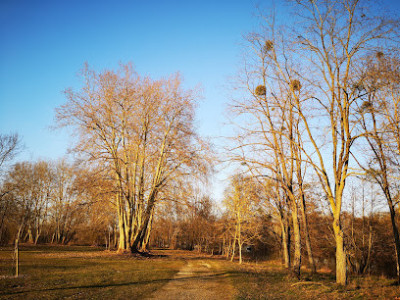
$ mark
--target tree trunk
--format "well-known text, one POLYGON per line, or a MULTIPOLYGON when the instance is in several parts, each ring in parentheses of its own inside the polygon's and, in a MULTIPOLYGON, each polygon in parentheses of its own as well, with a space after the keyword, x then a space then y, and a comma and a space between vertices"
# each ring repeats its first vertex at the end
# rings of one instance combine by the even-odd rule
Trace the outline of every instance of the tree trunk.
POLYGON ((283 256, 284 264, 285 268, 289 269, 291 265, 290 256, 290 228, 286 222, 282 220, 281 221, 281 226, 282 240, 282 244, 283 256))
POLYGON ((231 251, 232 241, 230 238, 229 243, 227 247, 226 254, 226 259, 230 259, 229 258, 231 251))
POLYGON ((310 269, 311 269, 311 273, 314 274, 316 273, 316 265, 314 260, 312 251, 311 242, 308 225, 308 221, 306 213, 306 205, 304 195, 303 193, 300 203, 300 209, 302 217, 303 227, 305 237, 306 247, 310 269))
POLYGON ((339 217, 335 215, 333 223, 333 228, 335 237, 336 247, 336 283, 340 284, 341 285, 346 285, 347 283, 347 267, 346 254, 345 250, 344 245, 343 231, 341 227, 339 217))
POLYGON ((294 207, 292 209, 292 214, 293 226, 294 236, 295 248, 293 266, 293 275, 298 279, 300 279, 301 257, 301 246, 300 225, 298 215, 297 207, 294 203, 294 207))
POLYGON ((153 207, 150 218, 149 225, 147 229, 146 236, 144 240, 142 245, 141 250, 146 252, 147 250, 148 252, 148 247, 150 240, 152 227, 153 223, 154 215, 154 207, 153 207))
POLYGON ((243 242, 241 236, 241 222, 239 218, 238 227, 238 243, 239 259, 239 264, 243 263, 242 262, 242 248, 243 242))
POLYGON ((18 277, 19 275, 19 244, 21 232, 22 232, 23 224, 21 224, 18 229, 15 241, 15 245, 14 249, 15 253, 15 277, 18 277))
POLYGON ((234 259, 235 253, 236 244, 237 234, 237 228, 235 228, 235 235, 233 240, 232 249, 231 261, 235 260, 234 259))
POLYGON ((126 247, 125 232, 125 225, 122 217, 121 215, 118 219, 119 238, 119 242, 118 249, 119 252, 124 251, 128 248, 126 247))
POLYGON ((238 245, 239 249, 238 248, 239 254, 239 264, 242 264, 242 250, 243 242, 241 241, 237 243, 239 244, 238 245))
POLYGON ((19 275, 19 234, 18 232, 18 236, 15 241, 15 277, 18 277, 19 275))
POLYGON ((34 244, 37 245, 41 232, 40 233, 39 226, 36 230, 35 239, 34 240, 34 244))
POLYGON ((362 269, 362 274, 365 274, 369 267, 370 263, 372 247, 372 227, 370 224, 369 229, 368 247, 368 251, 366 260, 364 265, 362 269))
POLYGON ((151 220, 154 209, 156 199, 158 192, 157 188, 154 188, 149 195, 147 209, 146 207, 144 218, 143 216, 143 221, 140 227, 137 232, 137 234, 134 239, 130 248, 131 252, 133 253, 138 252, 145 238, 146 233, 148 229, 150 220, 151 220))
POLYGON ((394 239, 396 251, 397 277, 397 283, 400 284, 400 242, 399 233, 395 218, 395 210, 392 204, 390 207, 390 211, 392 228, 394 239))

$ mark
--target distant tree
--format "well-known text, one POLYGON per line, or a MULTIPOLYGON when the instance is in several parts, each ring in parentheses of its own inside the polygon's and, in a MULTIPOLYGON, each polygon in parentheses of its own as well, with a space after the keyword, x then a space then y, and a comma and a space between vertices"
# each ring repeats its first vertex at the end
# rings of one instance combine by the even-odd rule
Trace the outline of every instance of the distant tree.
POLYGON ((234 223, 232 253, 232 259, 234 258, 236 245, 237 242, 239 257, 239 263, 242 264, 242 249, 245 244, 250 245, 258 237, 260 226, 258 218, 258 206, 259 200, 256 186, 251 178, 247 178, 240 175, 236 175, 231 178, 231 183, 226 192, 224 203, 229 215, 234 220, 234 223))
POLYGON ((16 264, 15 271, 15 276, 19 276, 19 245, 23 231, 35 209, 36 197, 37 196, 35 187, 35 177, 33 164, 27 162, 15 164, 9 171, 7 175, 7 182, 5 183, 10 189, 10 197, 15 204, 16 212, 13 213, 16 220, 15 249, 15 260, 16 264))
POLYGON ((52 198, 53 182, 53 178, 54 174, 50 163, 42 161, 31 164, 32 170, 32 174, 27 173, 26 176, 32 176, 32 200, 33 204, 29 219, 27 223, 27 231, 29 242, 32 243, 37 244, 42 234, 43 228, 47 221, 50 203, 52 198))
POLYGON ((79 204, 77 217, 81 219, 74 227, 75 236, 78 243, 82 243, 94 245, 101 245, 105 244, 108 249, 114 248, 114 246, 117 242, 116 237, 116 224, 115 211, 114 207, 116 198, 116 190, 114 184, 107 171, 97 166, 80 166, 76 170, 72 185, 74 196, 77 200, 79 204))
MULTIPOLYGON (((18 134, 0 134, 0 176, 2 175, 3 171, 4 164, 8 161, 12 160, 19 152, 21 149, 21 140, 18 134)), ((11 192, 9 185, 5 185, 0 182, 0 243, 3 243, 2 239, 3 235, 5 218, 9 213, 12 208, 12 203, 7 195, 11 192)))
POLYGON ((0 134, 0 171, 2 166, 5 162, 10 160, 14 158, 17 153, 21 150, 21 140, 18 134, 0 134))

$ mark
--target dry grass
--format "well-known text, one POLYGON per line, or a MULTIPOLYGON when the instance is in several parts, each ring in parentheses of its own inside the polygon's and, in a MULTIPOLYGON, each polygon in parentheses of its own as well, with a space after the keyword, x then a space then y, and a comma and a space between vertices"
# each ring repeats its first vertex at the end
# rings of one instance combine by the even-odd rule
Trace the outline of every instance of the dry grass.
POLYGON ((400 296, 400 287, 393 285, 394 281, 381 277, 352 277, 347 287, 337 286, 334 282, 334 276, 326 272, 321 272, 317 275, 312 275, 304 271, 302 281, 289 277, 278 262, 248 263, 241 265, 227 261, 222 257, 200 254, 195 252, 172 250, 156 250, 152 252, 158 256, 150 258, 138 257, 127 254, 121 255, 96 248, 88 247, 54 247, 44 246, 34 247, 22 247, 21 256, 21 278, 12 278, 12 253, 10 248, 0 249, 0 299, 53 299, 57 298, 86 299, 102 299, 106 298, 117 299, 137 299, 146 296, 161 288, 190 260, 198 260, 204 265, 209 265, 216 276, 208 276, 214 280, 218 280, 218 286, 222 287, 221 295, 235 294, 237 299, 395 299, 400 296))
POLYGON ((314 275, 303 271, 303 281, 299 281, 287 275, 287 272, 274 262, 270 262, 259 264, 250 263, 240 266, 226 262, 222 265, 230 274, 231 281, 237 291, 237 299, 332 299, 394 299, 400 296, 400 287, 393 285, 394 281, 381 277, 368 276, 366 277, 355 277, 351 278, 348 286, 342 287, 335 284, 335 279, 333 275, 325 273, 321 273, 314 275))
POLYGON ((0 276, 4 276, 0 281, 0 299, 54 299, 58 298, 87 299, 102 299, 106 298, 115 299, 136 299, 148 295, 166 284, 178 271, 184 265, 184 261, 165 258, 140 258, 129 255, 118 255, 114 253, 102 251, 98 248, 86 247, 23 247, 20 253, 21 260, 20 271, 22 275, 18 278, 13 278, 12 253, 9 249, 0 249, 0 276))

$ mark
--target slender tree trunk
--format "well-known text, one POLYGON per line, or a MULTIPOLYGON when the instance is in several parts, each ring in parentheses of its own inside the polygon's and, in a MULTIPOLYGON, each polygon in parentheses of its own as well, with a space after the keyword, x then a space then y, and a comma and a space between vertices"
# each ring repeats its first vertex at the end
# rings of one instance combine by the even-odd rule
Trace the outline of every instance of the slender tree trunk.
POLYGON ((362 274, 365 274, 369 267, 370 263, 372 247, 372 227, 373 226, 369 225, 369 230, 368 247, 368 252, 366 260, 364 265, 362 269, 362 274))
POLYGON ((281 225, 282 241, 283 259, 285 268, 288 269, 290 269, 291 265, 290 254, 290 228, 285 220, 281 220, 281 225))
POLYGON ((231 251, 232 244, 232 240, 230 238, 229 242, 226 253, 225 252, 226 256, 226 259, 230 259, 229 258, 231 251))
POLYGON ((238 241, 239 253, 239 264, 242 264, 242 249, 243 243, 241 240, 239 243, 238 241))
POLYGON ((113 247, 116 248, 117 248, 118 241, 117 234, 117 225, 115 225, 113 229, 114 233, 113 231, 113 247))
POLYGON ((242 248, 243 242, 241 236, 241 222, 239 218, 238 227, 238 243, 239 259, 239 264, 242 264, 242 248))
POLYGON ((36 230, 34 242, 35 245, 37 245, 40 234, 39 228, 39 226, 36 230))
POLYGON ((111 250, 111 231, 109 226, 108 229, 108 250, 111 250))
POLYGON ((300 279, 301 257, 301 242, 300 229, 300 225, 298 217, 298 211, 296 203, 292 209, 292 215, 293 225, 295 248, 293 266, 293 275, 298 279, 300 279))
POLYGON ((400 242, 399 233, 395 218, 395 209, 392 204, 390 207, 390 211, 392 228, 394 239, 396 251, 396 255, 397 279, 397 283, 400 284, 400 242))
POLYGON ((19 267, 19 243, 22 230, 23 226, 23 224, 21 224, 18 229, 15 241, 15 245, 14 249, 15 255, 15 277, 18 277, 20 272, 19 267))
POLYGON ((18 277, 19 275, 19 234, 18 232, 18 236, 15 241, 15 277, 18 277))
POLYGON ((302 198, 300 202, 300 209, 302 217, 303 228, 305 237, 306 247, 310 269, 311 269, 311 273, 314 274, 316 273, 316 265, 314 260, 312 251, 311 242, 308 225, 308 221, 306 213, 306 206, 304 194, 302 194, 302 198))
POLYGON ((237 239, 237 226, 235 226, 235 233, 232 246, 232 250, 231 261, 233 261, 235 256, 236 241, 237 239))

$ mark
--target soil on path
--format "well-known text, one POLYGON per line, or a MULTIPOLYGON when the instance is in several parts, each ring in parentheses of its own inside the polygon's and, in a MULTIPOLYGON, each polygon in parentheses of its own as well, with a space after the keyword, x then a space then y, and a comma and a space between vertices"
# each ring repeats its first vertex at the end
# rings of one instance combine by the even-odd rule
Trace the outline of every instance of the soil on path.
POLYGON ((234 299, 234 290, 229 281, 226 273, 216 270, 210 265, 214 262, 204 259, 198 259, 190 259, 186 260, 186 265, 164 286, 151 295, 149 299, 208 299, 234 299))

